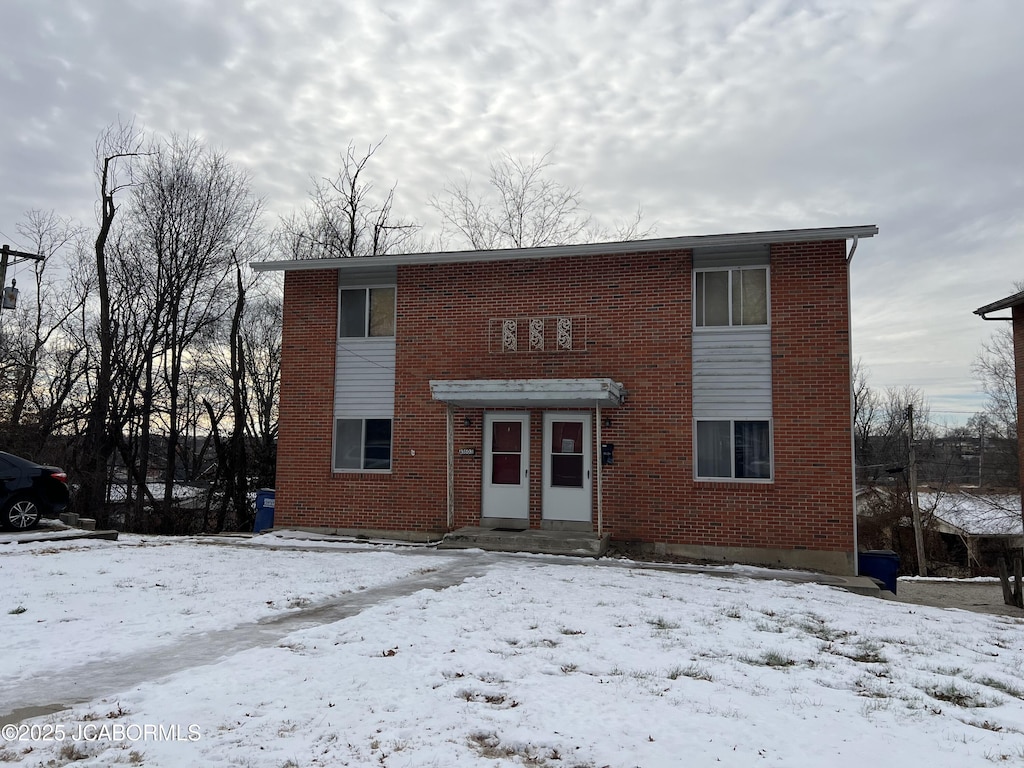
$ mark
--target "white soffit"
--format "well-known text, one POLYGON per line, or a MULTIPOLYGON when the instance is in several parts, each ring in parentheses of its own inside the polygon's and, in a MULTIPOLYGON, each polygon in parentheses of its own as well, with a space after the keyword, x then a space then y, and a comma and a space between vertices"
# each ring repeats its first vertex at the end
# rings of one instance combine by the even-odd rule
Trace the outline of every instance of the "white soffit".
POLYGON ((523 407, 540 406, 552 408, 593 407, 617 407, 624 401, 626 392, 622 385, 608 378, 591 379, 508 379, 486 380, 430 380, 430 386, 433 399, 462 407, 523 407))

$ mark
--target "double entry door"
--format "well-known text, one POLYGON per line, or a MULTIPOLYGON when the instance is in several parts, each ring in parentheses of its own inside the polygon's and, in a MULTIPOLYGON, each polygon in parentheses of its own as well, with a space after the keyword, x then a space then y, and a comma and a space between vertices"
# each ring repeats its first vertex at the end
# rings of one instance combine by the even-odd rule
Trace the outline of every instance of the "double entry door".
MULTIPOLYGON (((591 471, 592 455, 590 414, 554 412, 545 412, 543 416, 541 478, 533 478, 541 492, 542 520, 581 523, 591 522, 591 471)), ((485 413, 482 491, 482 524, 498 527, 528 528, 531 492, 530 461, 530 414, 510 412, 485 413)))

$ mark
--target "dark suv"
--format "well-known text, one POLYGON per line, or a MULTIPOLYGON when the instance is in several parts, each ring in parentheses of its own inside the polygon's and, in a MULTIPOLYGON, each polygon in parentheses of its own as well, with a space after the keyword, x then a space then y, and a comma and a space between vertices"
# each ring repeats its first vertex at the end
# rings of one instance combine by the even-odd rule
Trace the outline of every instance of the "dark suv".
POLYGON ((62 469, 40 464, 0 451, 0 527, 10 530, 22 531, 36 527, 42 517, 57 517, 66 507, 69 501, 69 494, 66 475, 62 469))

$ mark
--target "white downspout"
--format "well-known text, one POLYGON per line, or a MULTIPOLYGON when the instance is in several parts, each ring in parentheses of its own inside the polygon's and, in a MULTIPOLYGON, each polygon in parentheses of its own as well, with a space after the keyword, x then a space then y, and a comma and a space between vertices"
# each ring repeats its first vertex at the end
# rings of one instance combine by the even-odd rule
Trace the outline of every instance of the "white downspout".
POLYGON ((602 481, 603 477, 602 444, 602 435, 601 431, 602 427, 601 408, 600 403, 596 403, 595 456, 596 454, 597 492, 597 531, 599 539, 603 537, 603 494, 602 481))
POLYGON ((447 477, 447 525, 450 531, 454 525, 454 406, 448 402, 446 414, 447 477))
POLYGON ((853 539, 852 566, 854 575, 859 575, 859 534, 857 512, 856 426, 854 422, 854 401, 855 383, 854 379, 852 321, 852 283, 850 266, 858 244, 858 237, 854 236, 850 250, 846 260, 847 268, 847 312, 849 349, 848 360, 850 375, 850 391, 849 414, 851 454, 852 493, 853 539))
POLYGON ((858 236, 853 236, 852 241, 851 247, 846 260, 848 267, 851 263, 857 248, 859 240, 858 236))

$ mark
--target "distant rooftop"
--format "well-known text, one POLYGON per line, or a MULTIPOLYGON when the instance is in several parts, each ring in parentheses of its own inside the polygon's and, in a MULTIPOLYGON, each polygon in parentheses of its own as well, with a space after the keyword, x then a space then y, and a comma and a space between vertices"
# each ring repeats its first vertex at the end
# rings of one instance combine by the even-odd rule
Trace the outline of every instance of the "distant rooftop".
POLYGON ((958 493, 919 493, 919 501, 922 509, 933 509, 934 516, 960 529, 970 535, 979 536, 1024 536, 1024 527, 1021 516, 1021 497, 1015 494, 976 494, 962 491, 958 493))

